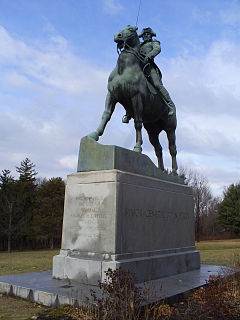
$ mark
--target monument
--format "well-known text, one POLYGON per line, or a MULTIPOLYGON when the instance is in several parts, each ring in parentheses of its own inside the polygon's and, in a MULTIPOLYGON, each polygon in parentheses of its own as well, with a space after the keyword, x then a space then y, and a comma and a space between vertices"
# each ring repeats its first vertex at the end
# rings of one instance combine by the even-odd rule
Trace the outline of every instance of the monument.
POLYGON ((68 176, 66 188, 61 253, 53 258, 53 277, 59 279, 71 279, 84 283, 96 285, 105 278, 105 270, 121 267, 136 273, 136 282, 142 282, 194 270, 200 268, 200 257, 195 248, 193 202, 192 190, 177 175, 176 146, 175 142, 176 118, 176 108, 162 82, 161 72, 154 62, 154 58, 160 51, 160 42, 151 38, 157 34, 150 28, 145 28, 138 37, 136 27, 128 26, 118 33, 114 38, 119 50, 119 56, 117 64, 109 77, 106 103, 101 122, 96 130, 81 140, 77 172, 68 176), (136 133, 136 144, 133 151, 119 147, 102 145, 97 142, 111 116, 118 101, 127 111, 122 121, 126 124, 133 117, 136 133), (166 131, 169 143, 169 149, 172 159, 172 175, 165 173, 162 156, 162 148, 157 137, 161 131, 166 131), (142 125, 146 129, 158 160, 158 169, 146 155, 142 154, 142 125), (138 39, 143 37, 143 43, 138 39))

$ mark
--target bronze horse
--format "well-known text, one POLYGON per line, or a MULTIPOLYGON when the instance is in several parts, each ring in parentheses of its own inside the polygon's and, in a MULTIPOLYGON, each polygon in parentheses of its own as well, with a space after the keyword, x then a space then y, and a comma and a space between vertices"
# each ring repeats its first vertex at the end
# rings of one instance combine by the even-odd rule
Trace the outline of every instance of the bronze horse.
POLYGON ((136 132, 136 144, 133 150, 142 153, 142 123, 148 134, 149 139, 154 148, 158 161, 158 166, 160 170, 164 171, 164 167, 162 155, 162 148, 159 142, 159 133, 164 130, 166 132, 169 144, 169 149, 172 159, 172 174, 177 174, 177 169, 175 136, 176 124, 177 126, 176 113, 168 116, 168 108, 161 95, 157 93, 155 89, 147 79, 143 71, 142 57, 140 53, 140 42, 136 31, 137 27, 127 26, 114 36, 114 41, 118 44, 118 48, 122 49, 115 68, 111 73, 108 80, 108 93, 106 98, 105 107, 101 122, 96 130, 89 135, 92 138, 97 141, 103 133, 107 123, 110 119, 115 107, 116 103, 120 103, 125 109, 128 115, 133 118, 136 132))

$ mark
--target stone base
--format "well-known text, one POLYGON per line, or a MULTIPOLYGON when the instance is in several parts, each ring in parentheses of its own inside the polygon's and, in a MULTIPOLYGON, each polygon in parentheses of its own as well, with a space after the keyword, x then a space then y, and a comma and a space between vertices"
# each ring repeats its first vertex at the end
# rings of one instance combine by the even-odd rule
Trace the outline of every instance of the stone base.
POLYGON ((104 279, 105 271, 109 268, 114 269, 120 267, 130 270, 136 274, 136 282, 152 280, 200 268, 200 259, 199 252, 195 250, 193 204, 192 191, 188 186, 172 182, 118 170, 103 170, 99 171, 81 172, 68 176, 65 199, 62 245, 61 253, 53 259, 53 277, 60 279, 73 279, 83 283, 96 284, 104 279))
MULTIPOLYGON (((87 296, 92 302, 91 295, 91 290, 95 291, 98 298, 102 298, 102 293, 98 286, 86 285, 65 279, 61 280, 52 279, 52 271, 44 271, 46 272, 30 273, 14 275, 0 276, 0 294, 3 293, 20 297, 34 302, 53 307, 57 307, 60 305, 70 304, 75 306, 78 305, 84 305, 87 296)), ((136 285, 142 290, 149 289, 147 295, 147 302, 152 303, 163 299, 172 303, 176 303, 177 302, 194 289, 198 288, 207 284, 210 276, 217 276, 218 274, 227 275, 234 271, 230 268, 211 265, 201 265, 200 269, 195 270, 160 279, 150 281, 146 283, 136 285)))
POLYGON ((97 285, 99 281, 103 282, 105 278, 105 273, 109 268, 113 270, 121 267, 122 268, 130 271, 135 274, 137 284, 146 281, 153 280, 193 270, 198 269, 200 264, 200 259, 199 252, 193 247, 179 250, 172 250, 176 252, 168 253, 159 252, 152 255, 148 255, 120 260, 95 260, 88 258, 84 258, 80 256, 70 256, 65 250, 61 250, 60 254, 54 257, 53 264, 53 277, 59 279, 71 279, 86 284, 97 285))

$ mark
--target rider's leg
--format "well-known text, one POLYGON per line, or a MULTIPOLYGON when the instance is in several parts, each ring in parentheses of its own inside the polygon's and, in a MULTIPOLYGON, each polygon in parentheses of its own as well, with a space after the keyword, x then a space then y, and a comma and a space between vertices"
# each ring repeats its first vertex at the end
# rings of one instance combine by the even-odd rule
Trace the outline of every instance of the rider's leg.
POLYGON ((153 82, 154 87, 161 93, 166 103, 169 108, 169 115, 173 115, 174 114, 176 109, 174 104, 168 92, 164 86, 163 85, 161 79, 160 79, 158 74, 154 68, 152 68, 151 73, 151 78, 153 82))

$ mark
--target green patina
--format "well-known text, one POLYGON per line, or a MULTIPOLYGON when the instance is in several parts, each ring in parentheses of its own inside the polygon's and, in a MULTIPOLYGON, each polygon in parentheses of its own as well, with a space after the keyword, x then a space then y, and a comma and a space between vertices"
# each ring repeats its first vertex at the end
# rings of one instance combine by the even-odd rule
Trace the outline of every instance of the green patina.
MULTIPOLYGON (((97 141, 103 133, 108 122, 109 121, 117 103, 119 103, 126 109, 126 114, 123 119, 123 123, 128 123, 131 118, 133 118, 136 132, 136 143, 133 150, 137 153, 142 153, 142 125, 146 129, 150 141, 154 148, 158 161, 158 168, 164 173, 164 167, 162 155, 162 148, 159 142, 158 134, 162 131, 166 132, 169 144, 169 149, 172 159, 172 174, 177 176, 177 170, 175 132, 177 124, 176 113, 176 108, 162 82, 162 76, 160 71, 154 62, 154 57, 161 52, 160 42, 151 38, 157 34, 150 28, 143 29, 142 33, 138 36, 136 27, 128 25, 113 37, 117 45, 119 52, 119 57, 116 66, 109 76, 108 83, 108 93, 106 98, 105 109, 100 123, 97 129, 88 136, 97 141), (139 42, 142 36, 144 42, 139 42)), ((107 164, 111 159, 106 159, 107 164)))
POLYGON ((147 155, 142 154, 120 147, 112 145, 104 145, 100 144, 93 139, 89 137, 85 137, 81 139, 81 140, 77 172, 97 171, 102 170, 110 170, 114 169, 156 178, 163 180, 184 184, 184 180, 179 177, 170 175, 159 170, 147 155))

